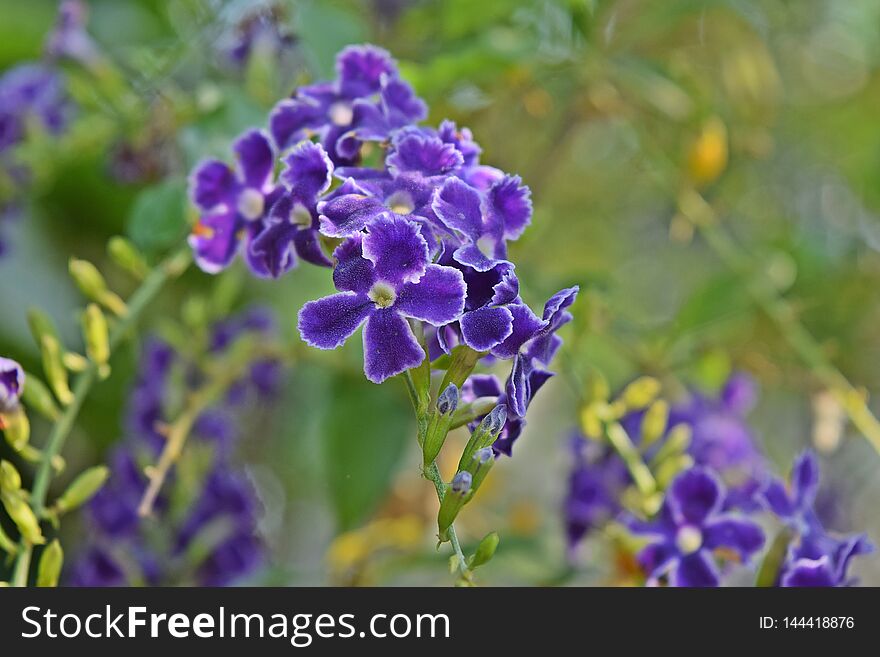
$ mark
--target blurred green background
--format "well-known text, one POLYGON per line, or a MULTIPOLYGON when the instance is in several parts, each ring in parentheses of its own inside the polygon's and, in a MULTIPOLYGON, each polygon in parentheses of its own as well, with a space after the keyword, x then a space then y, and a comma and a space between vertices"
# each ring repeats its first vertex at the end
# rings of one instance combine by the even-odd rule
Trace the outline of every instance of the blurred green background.
MULTIPOLYGON (((336 51, 350 43, 371 42, 389 49, 430 108, 431 124, 448 117, 473 130, 486 162, 523 176, 536 202, 533 226, 511 249, 527 302, 536 307, 563 285, 581 284, 583 290, 552 380, 536 401, 513 459, 501 461, 481 502, 462 516, 463 540, 471 543, 493 528, 503 535, 498 557, 480 575, 486 584, 609 583, 619 576, 602 537, 588 542, 576 572, 567 570, 560 510, 568 470, 566 440, 577 421, 577 401, 586 375, 597 367, 617 386, 641 372, 660 376, 673 392, 687 385, 716 388, 731 369, 747 370, 761 385, 760 403, 749 419, 767 455, 785 473, 795 453, 818 440, 825 476, 846 511, 840 530, 865 530, 880 543, 880 455, 826 403, 822 384, 746 291, 750 277, 761 278, 792 305, 791 323, 807 327, 829 359, 856 385, 880 394, 880 252, 880 4, 874 0, 519 0, 210 2, 206 0, 91 0, 89 32, 123 74, 124 93, 105 95, 71 70, 71 90, 82 108, 69 136, 34 147, 35 182, 23 218, 5 230, 13 249, 0 262, 0 350, 35 370, 39 358, 28 337, 24 308, 35 303, 50 312, 74 343, 79 297, 65 273, 69 256, 88 257, 112 273, 103 250, 110 235, 126 234, 150 254, 161 254, 185 236, 189 219, 183 198, 186 172, 202 156, 224 155, 232 138, 245 127, 264 124, 271 106, 300 82, 330 76, 336 51), (242 72, 218 64, 217 43, 248 11, 270 4, 295 39, 285 52, 260 51, 242 72), (733 271, 681 215, 679 200, 684 189, 698 189, 749 260, 747 271, 733 271), (817 431, 817 409, 832 416, 831 436, 817 431), (118 175, 127 156, 141 164, 134 175, 118 175)), ((263 525, 273 562, 254 582, 306 585, 349 582, 382 584, 447 583, 448 575, 431 539, 432 490, 420 477, 405 389, 393 381, 376 388, 360 375, 360 343, 355 339, 339 354, 312 354, 290 371, 283 399, 250 429, 244 452, 267 508, 263 525)), ((115 376, 95 389, 65 452, 74 467, 96 462, 121 433, 120 417, 138 352, 130 345, 114 358, 115 376)), ((241 304, 267 303, 276 310, 288 340, 296 340, 294 316, 303 303, 332 289, 326 272, 302 266, 276 283, 246 278, 238 265, 226 275, 246 280, 241 304)), ((56 12, 55 2, 1 0, 0 69, 38 56, 56 12)), ((177 315, 184 296, 217 284, 207 275, 191 271, 164 294, 145 323, 177 315)), ((880 561, 874 554, 855 568, 867 583, 880 584, 880 561)), ((131 283, 110 275, 113 286, 128 293, 131 283)), ((70 542, 82 529, 69 525, 70 542)))

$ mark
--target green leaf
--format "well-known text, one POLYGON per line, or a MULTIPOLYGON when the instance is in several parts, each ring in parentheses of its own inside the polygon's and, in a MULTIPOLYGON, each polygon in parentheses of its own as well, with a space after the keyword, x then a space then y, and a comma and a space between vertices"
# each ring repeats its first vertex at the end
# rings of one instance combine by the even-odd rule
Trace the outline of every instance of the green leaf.
POLYGON ((376 386, 358 376, 346 375, 332 382, 330 391, 333 402, 322 422, 321 430, 326 478, 340 531, 344 531, 358 525, 373 513, 390 488, 395 470, 407 445, 416 441, 416 431, 411 409, 402 388, 391 385, 376 386))
POLYGON ((127 232, 132 241, 142 250, 155 252, 167 249, 183 238, 186 232, 186 186, 183 180, 171 179, 144 190, 136 198, 127 222, 127 232))

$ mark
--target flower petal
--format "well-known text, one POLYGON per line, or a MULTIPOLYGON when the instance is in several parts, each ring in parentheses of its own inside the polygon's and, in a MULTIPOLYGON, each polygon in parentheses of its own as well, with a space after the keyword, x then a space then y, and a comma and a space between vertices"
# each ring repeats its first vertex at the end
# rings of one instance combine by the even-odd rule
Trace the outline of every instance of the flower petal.
POLYGON ((273 207, 273 212, 262 231, 251 241, 248 248, 249 262, 256 264, 273 278, 278 278, 296 265, 296 256, 293 246, 293 238, 298 229, 284 216, 279 216, 274 212, 283 212, 286 207, 288 215, 290 202, 289 197, 283 197, 273 207))
POLYGON ((285 99, 279 102, 273 109, 269 117, 269 129, 277 148, 282 150, 306 137, 307 131, 318 127, 324 118, 324 109, 319 102, 307 96, 303 96, 292 99, 285 99))
POLYGON ((340 93, 349 98, 353 98, 371 95, 379 91, 383 76, 397 77, 397 67, 390 54, 384 49, 371 45, 356 45, 347 47, 338 54, 336 61, 336 70, 339 82, 340 93))
POLYGON ((793 517, 795 511, 794 507, 783 482, 779 480, 775 479, 766 484, 759 494, 765 505, 770 510, 782 519, 787 519, 793 517))
POLYGON ((241 222, 234 211, 203 215, 187 240, 193 250, 196 264, 205 272, 215 274, 224 269, 232 262, 238 251, 241 239, 241 222))
POLYGON ((704 550, 700 550, 682 558, 672 572, 672 584, 677 587, 717 587, 720 583, 720 576, 717 568, 709 555, 704 550))
POLYGON ((368 234, 363 238, 362 248, 364 257, 374 264, 377 278, 397 286, 407 282, 416 282, 424 275, 429 259, 428 246, 417 225, 398 215, 386 214, 373 221, 370 225, 368 234))
POLYGON ((401 289, 394 307, 405 316, 425 321, 435 326, 441 326, 458 319, 463 311, 466 289, 462 273, 454 268, 430 264, 417 283, 405 283, 401 289))
POLYGON ((417 133, 410 131, 394 141, 394 149, 386 159, 386 164, 394 176, 403 173, 416 173, 426 177, 442 175, 449 173, 460 167, 464 161, 460 152, 451 144, 446 144, 438 138, 417 133))
POLYGON ((477 351, 487 351, 495 347, 509 337, 513 330, 513 314, 505 307, 484 307, 465 313, 460 320, 462 336, 466 344, 477 351))
POLYGON ((786 570, 781 579, 781 586, 786 587, 835 587, 838 583, 828 556, 823 556, 818 559, 798 559, 786 570))
POLYGON ((650 583, 654 583, 674 565, 678 557, 678 553, 670 543, 661 540, 660 542, 652 543, 643 548, 638 554, 636 558, 639 565, 646 574, 650 583))
POLYGON ((387 207, 378 199, 360 193, 342 195, 318 204, 321 233, 331 237, 346 237, 360 231, 379 217, 388 212, 387 207))
POLYGON ((206 212, 224 204, 229 205, 232 201, 236 184, 234 172, 227 164, 217 160, 208 160, 199 164, 193 171, 189 179, 189 185, 190 197, 195 205, 206 212))
POLYGON ((285 167, 280 176, 281 181, 287 186, 292 193, 303 199, 312 200, 329 188, 332 180, 333 165, 322 145, 309 142, 303 142, 292 150, 283 160, 285 167))
POLYGON ((501 262, 497 259, 488 257, 484 254, 475 243, 471 243, 458 248, 453 254, 453 258, 459 263, 463 265, 469 266, 480 272, 484 272, 491 269, 501 262))
POLYGON ((815 454, 809 450, 804 452, 796 459, 792 470, 791 479, 792 491, 796 507, 800 509, 806 509, 812 506, 815 499, 819 483, 819 467, 815 454))
POLYGON ((390 377, 421 364, 425 357, 425 352, 418 343, 407 321, 393 308, 372 310, 363 333, 364 357, 364 370, 367 378, 374 383, 380 383, 390 377))
POLYGON ((498 358, 511 358, 517 354, 522 346, 546 326, 546 322, 537 317, 531 309, 524 304, 519 303, 506 306, 513 315, 513 329, 510 335, 501 343, 490 351, 498 358))
POLYGON ((239 137, 233 145, 233 151, 235 152, 243 182, 250 187, 263 190, 270 181, 274 171, 274 151, 267 135, 258 130, 250 130, 239 137))
POLYGON ((687 523, 701 527, 706 520, 720 509, 723 501, 723 492, 722 485, 718 479, 710 470, 700 467, 694 467, 676 476, 667 492, 667 501, 673 516, 679 524, 687 523))
POLYGON ((703 544, 710 549, 721 547, 731 548, 737 551, 743 561, 747 561, 752 555, 763 547, 765 540, 764 533, 758 524, 748 519, 727 515, 720 515, 707 522, 703 530, 703 544))
POLYGON ((336 288, 343 291, 352 291, 366 294, 375 282, 376 278, 373 264, 362 256, 362 234, 356 234, 346 240, 336 248, 333 254, 337 264, 334 269, 333 278, 336 288))
POLYGON ((306 303, 300 311, 298 318, 298 326, 302 339, 311 346, 323 349, 334 349, 341 345, 351 336, 370 314, 374 304, 365 295, 349 292, 344 292, 306 303))
POLYGON ((475 242, 479 239, 483 229, 483 225, 480 195, 477 191, 456 177, 451 177, 446 180, 442 187, 435 192, 431 205, 438 218, 449 228, 465 235, 475 242))
POLYGON ((506 176, 501 180, 495 183, 488 192, 489 211, 502 228, 504 238, 510 240, 517 240, 530 223, 532 214, 532 205, 529 188, 523 184, 520 176, 506 176))

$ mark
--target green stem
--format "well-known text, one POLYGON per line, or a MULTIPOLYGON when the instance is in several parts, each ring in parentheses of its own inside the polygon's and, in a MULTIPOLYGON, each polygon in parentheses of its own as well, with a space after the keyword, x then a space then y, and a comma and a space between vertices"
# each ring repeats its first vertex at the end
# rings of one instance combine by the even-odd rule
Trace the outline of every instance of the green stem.
MULTIPOLYGON (((31 494, 31 506, 38 517, 42 516, 52 474, 52 460, 59 454, 85 400, 98 375, 98 365, 90 361, 88 368, 78 377, 73 390, 73 400, 65 409, 51 430, 37 469, 31 494)), ((111 354, 128 333, 145 309, 156 296, 169 279, 179 276, 191 262, 191 253, 189 247, 185 247, 165 260, 150 273, 128 301, 128 312, 113 329, 109 338, 111 354)), ((14 586, 26 586, 32 550, 30 543, 23 541, 14 567, 13 582, 14 586)))
MULTIPOLYGON (((436 463, 432 463, 425 470, 425 476, 434 484, 438 499, 438 501, 442 503, 446 493, 445 485, 436 463)), ((451 544, 459 562, 459 569, 463 575, 467 573, 468 569, 466 558, 462 550, 453 524, 448 528, 448 532, 451 544)))

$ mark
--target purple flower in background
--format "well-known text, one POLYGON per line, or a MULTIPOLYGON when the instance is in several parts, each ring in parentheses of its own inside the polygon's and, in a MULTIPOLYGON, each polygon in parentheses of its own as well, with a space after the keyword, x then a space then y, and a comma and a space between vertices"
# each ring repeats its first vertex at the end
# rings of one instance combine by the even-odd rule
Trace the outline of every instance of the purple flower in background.
POLYGON ((338 247, 335 254, 334 284, 341 293, 307 303, 299 313, 299 331, 309 345, 324 349, 333 349, 341 345, 366 321, 363 334, 365 373, 368 379, 377 383, 420 364, 426 356, 406 320, 411 317, 439 327, 457 318, 463 310, 466 290, 461 272, 453 268, 429 263, 428 247, 417 226, 399 217, 390 216, 374 221, 366 235, 355 235, 338 247))
POLYGON ((756 447, 752 433, 745 419, 755 402, 756 392, 754 381, 745 374, 734 374, 727 381, 717 399, 712 399, 694 392, 688 401, 673 408, 670 413, 669 427, 683 422, 692 428, 692 439, 689 451, 698 464, 705 465, 723 474, 760 475, 765 469, 764 459, 756 447))
POLYGON ((337 79, 333 82, 315 84, 299 88, 292 98, 281 101, 270 114, 270 130, 279 149, 283 150, 315 134, 336 165, 353 164, 358 160, 362 139, 386 138, 389 130, 423 119, 427 112, 423 102, 415 98, 409 86, 398 78, 396 65, 386 50, 368 45, 347 47, 338 55, 336 63, 337 79), (365 124, 361 136, 357 136, 358 123, 365 124))
POLYGON ((645 522, 635 521, 630 524, 634 532, 652 537, 652 541, 638 554, 638 561, 647 574, 649 585, 656 585, 666 576, 671 585, 682 587, 714 587, 720 584, 720 573, 711 552, 718 548, 732 550, 745 562, 763 546, 765 538, 762 529, 751 520, 722 512, 724 493, 723 485, 711 471, 702 467, 694 467, 678 475, 668 489, 662 508, 655 519, 645 522))
POLYGON ((4 73, 0 79, 0 153, 25 139, 27 127, 34 124, 38 125, 49 133, 55 135, 59 134, 67 125, 70 108, 61 77, 56 70, 46 65, 35 63, 27 63, 16 66, 4 73))
POLYGON ((563 511, 569 555, 573 559, 575 549, 584 537, 594 529, 602 527, 621 512, 620 497, 630 480, 625 464, 616 454, 600 443, 587 439, 578 433, 571 438, 570 443, 574 466, 569 476, 563 511))
POLYGON ((790 487, 780 480, 774 479, 768 482, 760 493, 765 505, 794 531, 796 536, 791 543, 780 573, 781 586, 845 586, 854 582, 846 573, 852 557, 871 552, 874 548, 864 535, 854 535, 841 538, 833 537, 825 531, 814 510, 819 483, 819 466, 814 452, 806 451, 796 458, 791 473, 790 487))
POLYGON ((7 358, 0 357, 0 413, 11 411, 18 406, 19 400, 24 388, 25 377, 23 369, 17 362, 7 358))
POLYGON ((86 3, 81 0, 63 0, 59 6, 58 14, 54 28, 47 37, 44 49, 47 57, 53 59, 67 58, 88 65, 93 64, 99 57, 98 49, 86 30, 88 11, 86 3))
POLYGON ((294 266, 297 256, 313 264, 324 266, 332 265, 321 249, 318 226, 317 198, 330 187, 333 167, 325 151, 320 145, 304 142, 298 146, 283 159, 285 168, 280 175, 280 181, 285 190, 270 211, 264 229, 250 244, 250 262, 261 262, 261 268, 276 278, 294 266))
POLYGON ((284 8, 277 4, 266 5, 247 12, 237 21, 224 44, 222 52, 233 66, 239 69, 245 69, 253 53, 261 49, 271 53, 277 58, 284 52, 292 48, 297 40, 284 24, 284 8))
MULTIPOLYGON (((263 231, 266 215, 283 191, 274 184, 275 153, 267 135, 257 130, 250 130, 238 138, 233 146, 237 166, 232 167, 218 160, 209 160, 202 163, 194 170, 190 178, 190 197, 199 210, 202 214, 189 239, 199 267, 209 273, 216 273, 229 266, 244 244, 248 246, 263 231)), ((264 261, 247 257, 248 263, 256 274, 263 276, 271 275, 264 261)), ((250 256, 250 250, 246 248, 245 254, 250 256)))
POLYGON ((492 268, 507 257, 506 240, 516 240, 531 221, 532 207, 529 189, 521 184, 521 179, 516 176, 506 176, 490 187, 484 199, 477 190, 456 177, 448 178, 432 199, 432 208, 443 225, 461 237, 462 243, 453 254, 454 259, 479 271, 485 271, 492 268))

